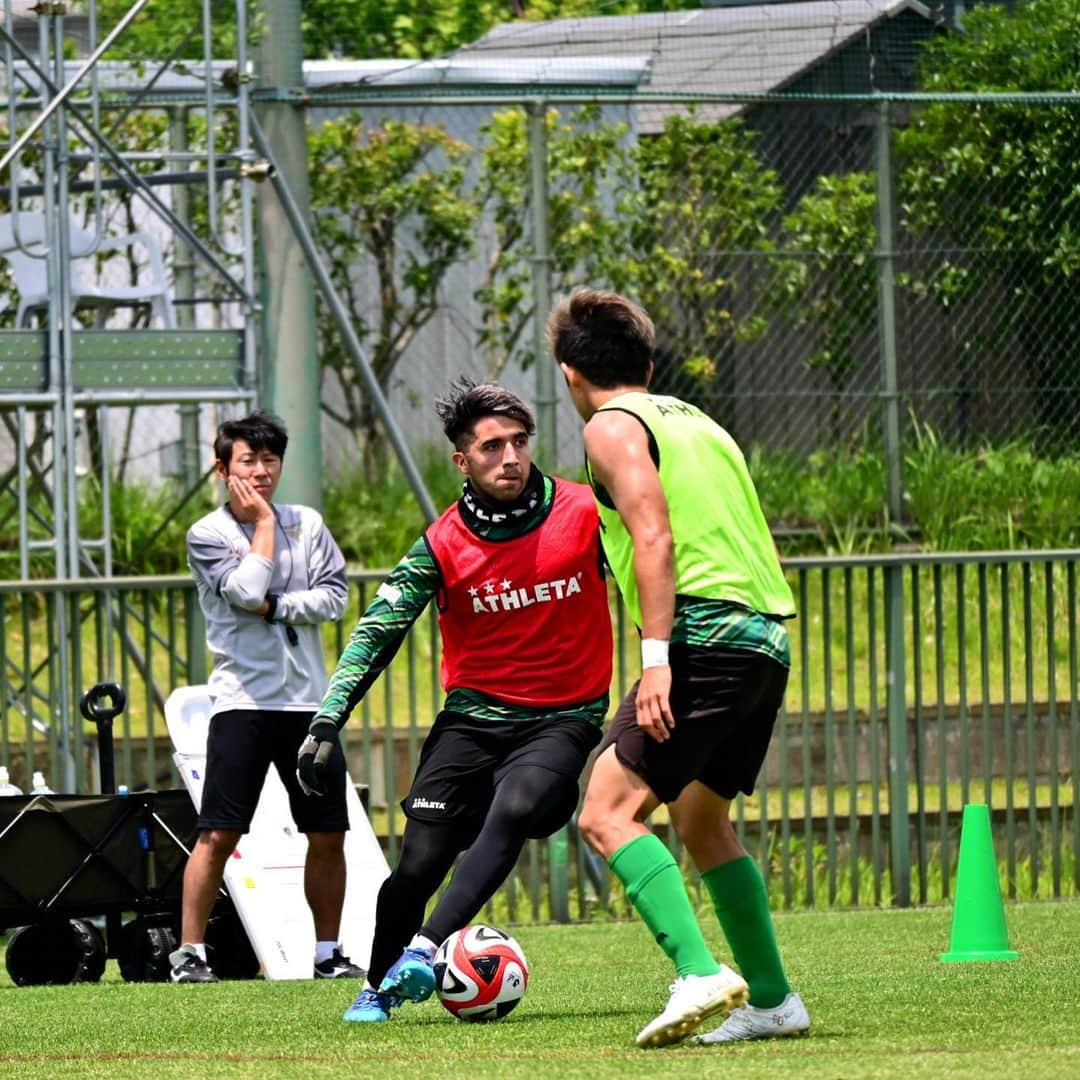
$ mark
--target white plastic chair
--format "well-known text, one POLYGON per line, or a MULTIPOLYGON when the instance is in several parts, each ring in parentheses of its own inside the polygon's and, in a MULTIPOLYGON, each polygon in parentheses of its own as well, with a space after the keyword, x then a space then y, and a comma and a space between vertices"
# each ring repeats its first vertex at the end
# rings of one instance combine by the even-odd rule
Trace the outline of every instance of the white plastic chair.
MULTIPOLYGON (((176 322, 160 249, 154 237, 146 233, 106 236, 95 246, 93 233, 69 221, 69 249, 71 265, 71 295, 74 309, 89 308, 104 313, 116 308, 148 306, 165 328, 175 328, 176 322), (124 250, 140 245, 147 253, 150 280, 141 284, 125 286, 98 285, 96 257, 99 253, 124 250)), ((16 326, 29 326, 34 312, 47 310, 49 302, 46 260, 42 255, 47 245, 45 218, 40 212, 22 212, 17 215, 8 214, 0 215, 0 254, 10 265, 20 299, 16 320, 16 326), (19 232, 15 236, 15 216, 19 232)))

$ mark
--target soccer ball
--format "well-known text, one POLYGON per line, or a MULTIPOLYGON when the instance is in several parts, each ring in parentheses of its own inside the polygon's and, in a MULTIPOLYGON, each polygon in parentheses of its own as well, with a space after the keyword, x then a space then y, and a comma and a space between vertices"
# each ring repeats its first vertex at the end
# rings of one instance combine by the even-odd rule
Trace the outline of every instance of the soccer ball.
POLYGON ((444 941, 435 954, 433 965, 437 994, 447 1010, 462 1020, 476 1022, 495 1020, 508 1014, 522 998, 527 986, 529 972, 524 954, 518 943, 503 931, 484 925, 474 925, 457 931, 444 941))

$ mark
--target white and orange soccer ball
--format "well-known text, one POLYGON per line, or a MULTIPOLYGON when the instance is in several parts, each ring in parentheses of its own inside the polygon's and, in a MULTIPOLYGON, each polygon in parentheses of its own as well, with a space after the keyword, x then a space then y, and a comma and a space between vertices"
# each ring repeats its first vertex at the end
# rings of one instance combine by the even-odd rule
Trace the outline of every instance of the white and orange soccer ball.
POLYGON ((504 931, 484 925, 473 925, 457 931, 444 941, 435 954, 433 965, 437 994, 447 1010, 460 1019, 472 1022, 491 1021, 507 1015, 523 997, 527 987, 529 974, 526 958, 519 944, 504 931))

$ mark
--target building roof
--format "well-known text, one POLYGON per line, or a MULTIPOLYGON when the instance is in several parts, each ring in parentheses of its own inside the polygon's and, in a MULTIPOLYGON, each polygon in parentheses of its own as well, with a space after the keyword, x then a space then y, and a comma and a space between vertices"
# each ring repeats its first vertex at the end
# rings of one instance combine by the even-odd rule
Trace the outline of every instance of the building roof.
POLYGON ((304 62, 305 83, 309 88, 344 87, 408 87, 433 91, 441 87, 454 88, 558 86, 583 84, 600 88, 634 88, 649 79, 649 57, 625 54, 594 57, 581 55, 560 59, 526 55, 508 58, 480 56, 467 52, 460 52, 447 57, 428 60, 329 60, 304 62))
MULTIPOLYGON (((389 94, 399 88, 431 93, 444 89, 499 90, 571 86, 610 91, 631 91, 649 80, 650 57, 630 55, 568 58, 564 60, 533 58, 493 58, 463 55, 427 60, 304 60, 302 67, 305 87, 313 91, 385 89, 389 94)), ((139 62, 100 60, 94 67, 100 89, 111 92, 146 91, 154 96, 205 94, 207 71, 212 84, 220 89, 235 72, 235 60, 212 60, 208 66, 200 61, 175 61, 160 71, 156 59, 139 62)), ((64 81, 69 81, 83 68, 84 59, 64 61, 64 81)), ((31 68, 21 59, 13 60, 14 69, 32 77, 31 68)), ((83 79, 84 93, 90 80, 83 79)))
POLYGON ((917 0, 809 0, 805 2, 757 4, 672 12, 505 23, 455 54, 505 58, 543 57, 566 64, 567 58, 634 55, 652 58, 649 93, 755 94, 780 91, 805 70, 855 40, 864 39, 870 26, 910 12, 931 22, 931 11, 917 0))

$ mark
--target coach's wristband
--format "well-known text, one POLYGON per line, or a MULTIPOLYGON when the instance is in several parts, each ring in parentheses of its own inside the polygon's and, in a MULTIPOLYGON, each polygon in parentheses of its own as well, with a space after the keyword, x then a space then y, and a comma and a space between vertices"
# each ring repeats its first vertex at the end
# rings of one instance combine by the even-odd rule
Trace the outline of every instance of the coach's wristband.
POLYGON ((667 666, 669 662, 669 641, 665 639, 643 638, 641 642, 641 657, 643 670, 652 667, 667 666))

